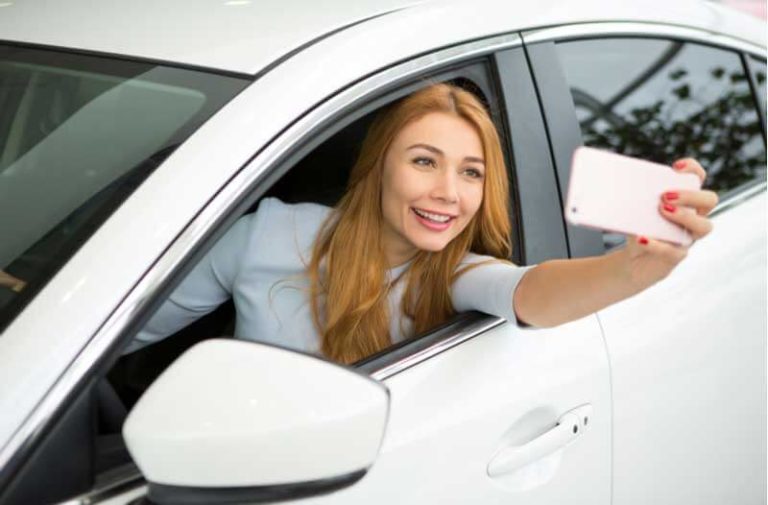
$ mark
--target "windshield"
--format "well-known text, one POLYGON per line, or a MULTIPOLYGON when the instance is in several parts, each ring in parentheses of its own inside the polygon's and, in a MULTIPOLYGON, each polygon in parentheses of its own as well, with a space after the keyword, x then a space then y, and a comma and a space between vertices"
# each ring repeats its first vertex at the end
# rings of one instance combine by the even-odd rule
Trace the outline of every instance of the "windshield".
POLYGON ((52 51, 0 45, 0 213, 0 332, 45 283, 139 184, 186 138, 209 117, 249 83, 246 79, 138 62, 52 51))

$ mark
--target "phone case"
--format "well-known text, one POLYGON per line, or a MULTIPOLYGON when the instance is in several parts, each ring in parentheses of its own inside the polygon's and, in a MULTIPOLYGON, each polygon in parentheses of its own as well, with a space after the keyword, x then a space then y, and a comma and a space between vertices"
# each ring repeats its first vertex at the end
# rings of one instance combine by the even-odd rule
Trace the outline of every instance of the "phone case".
POLYGON ((693 241, 687 230, 665 219, 659 212, 660 197, 665 191, 680 190, 699 190, 701 186, 699 177, 691 173, 680 173, 668 166, 588 147, 578 147, 573 156, 565 213, 566 220, 575 225, 634 235, 640 235, 687 246, 693 241))

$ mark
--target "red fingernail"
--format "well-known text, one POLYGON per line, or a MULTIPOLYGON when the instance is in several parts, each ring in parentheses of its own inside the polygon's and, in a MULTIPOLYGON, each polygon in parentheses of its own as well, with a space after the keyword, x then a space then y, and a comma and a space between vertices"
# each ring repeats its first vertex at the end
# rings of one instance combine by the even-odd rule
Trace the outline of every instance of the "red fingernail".
POLYGON ((683 160, 679 160, 675 162, 674 161, 673 168, 677 169, 681 169, 685 167, 686 166, 686 162, 683 160))
POLYGON ((638 241, 639 241, 639 243, 643 245, 647 245, 648 243, 648 239, 644 237, 640 237, 638 241))
POLYGON ((673 205, 669 204, 664 204, 663 207, 665 210, 671 213, 674 213, 676 209, 677 208, 673 205))
POLYGON ((680 195, 676 192, 667 192, 665 193, 664 194, 664 198, 667 200, 674 200, 678 198, 679 196, 680 195))

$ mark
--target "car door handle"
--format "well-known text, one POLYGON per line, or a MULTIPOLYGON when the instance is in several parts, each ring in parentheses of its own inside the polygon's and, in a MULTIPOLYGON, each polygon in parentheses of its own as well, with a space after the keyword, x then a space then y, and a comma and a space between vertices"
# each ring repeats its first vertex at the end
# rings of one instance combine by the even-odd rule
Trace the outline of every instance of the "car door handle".
POLYGON ((487 467, 488 476, 495 477, 512 472, 532 462, 542 458, 566 446, 582 434, 588 424, 592 409, 591 405, 584 405, 562 415, 556 425, 551 429, 536 438, 521 446, 513 446, 507 447, 497 452, 487 467))

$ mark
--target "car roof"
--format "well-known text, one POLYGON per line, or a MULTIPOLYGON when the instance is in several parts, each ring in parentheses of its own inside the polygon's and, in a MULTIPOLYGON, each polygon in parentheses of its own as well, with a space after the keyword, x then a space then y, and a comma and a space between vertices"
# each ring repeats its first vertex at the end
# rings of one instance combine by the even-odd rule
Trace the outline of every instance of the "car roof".
POLYGON ((94 2, 90 0, 68 0, 64 2, 28 2, 12 0, 13 4, 0 9, 0 40, 22 42, 128 56, 252 74, 307 44, 356 23, 416 4, 420 0, 327 0, 315 3, 298 0, 175 0, 123 2, 94 2))
MULTIPOLYGON (((173 0, 134 2, 94 2, 90 0, 68 0, 64 2, 27 2, 12 0, 0 4, 0 40, 118 55, 254 75, 309 44, 355 25, 401 16, 424 16, 426 30, 451 30, 453 25, 474 23, 479 37, 499 29, 501 19, 507 32, 570 23, 615 21, 656 22, 702 29, 739 38, 765 48, 765 28, 761 21, 712 3, 699 0, 645 0, 641 2, 617 2, 613 0, 537 0, 471 0, 328 0, 313 3, 300 0, 173 0), (466 17, 468 3, 478 15, 469 21, 466 17)), ((381 42, 406 44, 419 34, 403 34, 393 31, 393 39, 381 42)))

